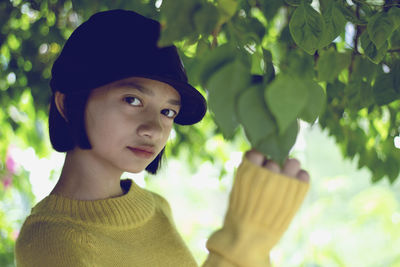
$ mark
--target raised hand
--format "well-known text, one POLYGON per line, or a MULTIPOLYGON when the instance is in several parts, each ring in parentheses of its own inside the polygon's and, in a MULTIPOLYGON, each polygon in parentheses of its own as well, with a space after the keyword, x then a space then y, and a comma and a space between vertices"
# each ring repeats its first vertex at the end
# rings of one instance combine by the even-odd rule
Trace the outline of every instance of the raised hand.
POLYGON ((252 150, 247 151, 245 155, 249 161, 257 165, 268 169, 271 171, 285 175, 308 183, 310 179, 309 175, 306 171, 301 169, 301 164, 297 159, 293 158, 286 160, 282 169, 279 164, 272 160, 268 160, 264 155, 255 149, 250 149, 252 150))
POLYGON ((207 247, 210 253, 204 267, 216 266, 221 267, 243 266, 262 267, 270 266, 269 261, 269 251, 275 246, 289 226, 293 218, 303 202, 310 185, 309 173, 301 169, 300 162, 296 159, 288 159, 281 168, 276 162, 269 160, 261 153, 254 148, 245 153, 242 161, 237 170, 229 200, 228 209, 224 221, 223 227, 214 233, 207 242, 207 247), (269 169, 266 172, 263 168, 269 169))

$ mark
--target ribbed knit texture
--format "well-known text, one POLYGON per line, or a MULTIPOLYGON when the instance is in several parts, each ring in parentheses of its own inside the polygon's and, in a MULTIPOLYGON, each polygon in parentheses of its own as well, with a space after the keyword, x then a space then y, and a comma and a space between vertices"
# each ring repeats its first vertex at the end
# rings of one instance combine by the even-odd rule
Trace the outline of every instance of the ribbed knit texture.
MULTIPOLYGON (((151 267, 164 266, 197 266, 196 262, 175 227, 169 204, 163 197, 139 187, 130 179, 121 180, 121 186, 128 192, 122 196, 103 200, 87 201, 75 200, 56 195, 49 195, 37 204, 22 226, 15 248, 17 267, 36 266, 78 267, 83 266, 147 266, 151 267)), ((245 156, 236 174, 223 227, 211 235, 207 243, 210 253, 203 267, 226 267, 241 266, 256 267, 269 265, 268 255, 270 250, 280 239, 303 200, 309 185, 298 180, 271 172, 252 163, 245 156)))
POLYGON ((242 162, 237 171, 228 206, 228 210, 226 214, 223 227, 212 235, 207 242, 207 248, 212 253, 208 260, 211 263, 207 266, 224 267, 236 266, 247 267, 270 266, 269 253, 273 246, 277 243, 288 227, 295 214, 301 205, 309 188, 309 184, 294 178, 279 174, 268 170, 251 162, 244 156, 242 162))

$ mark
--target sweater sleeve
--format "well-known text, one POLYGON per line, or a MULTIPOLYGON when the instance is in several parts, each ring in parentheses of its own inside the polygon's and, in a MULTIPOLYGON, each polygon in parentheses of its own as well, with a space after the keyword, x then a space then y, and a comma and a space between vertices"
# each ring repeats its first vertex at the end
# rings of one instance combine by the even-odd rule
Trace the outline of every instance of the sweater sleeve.
POLYGON ((297 211, 301 205, 309 188, 309 183, 270 171, 249 161, 245 156, 238 168, 230 195, 228 207, 222 228, 212 234, 206 245, 210 253, 203 266, 208 267, 231 267, 235 266, 248 267, 255 267, 270 266, 269 253, 283 235, 297 211))

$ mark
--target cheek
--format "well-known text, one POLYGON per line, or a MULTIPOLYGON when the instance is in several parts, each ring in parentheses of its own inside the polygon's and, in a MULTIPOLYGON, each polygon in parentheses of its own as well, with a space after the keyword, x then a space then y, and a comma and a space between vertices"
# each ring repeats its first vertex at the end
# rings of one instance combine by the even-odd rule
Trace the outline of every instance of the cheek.
POLYGON ((120 126, 118 126, 118 122, 117 118, 110 113, 102 112, 100 111, 95 113, 89 111, 87 114, 85 123, 89 140, 92 146, 99 147, 109 144, 114 142, 115 138, 120 132, 120 126))
POLYGON ((169 126, 166 126, 164 134, 164 142, 165 144, 168 140, 171 134, 172 128, 173 128, 172 125, 167 125, 169 126))

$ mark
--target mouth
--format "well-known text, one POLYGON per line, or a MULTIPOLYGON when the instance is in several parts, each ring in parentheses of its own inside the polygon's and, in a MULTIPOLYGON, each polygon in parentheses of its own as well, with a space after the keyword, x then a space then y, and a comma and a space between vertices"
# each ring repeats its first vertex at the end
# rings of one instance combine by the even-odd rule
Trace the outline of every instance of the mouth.
POLYGON ((128 147, 129 151, 130 150, 136 155, 140 157, 149 158, 150 158, 154 155, 155 151, 148 148, 145 149, 140 147, 141 148, 128 147))

